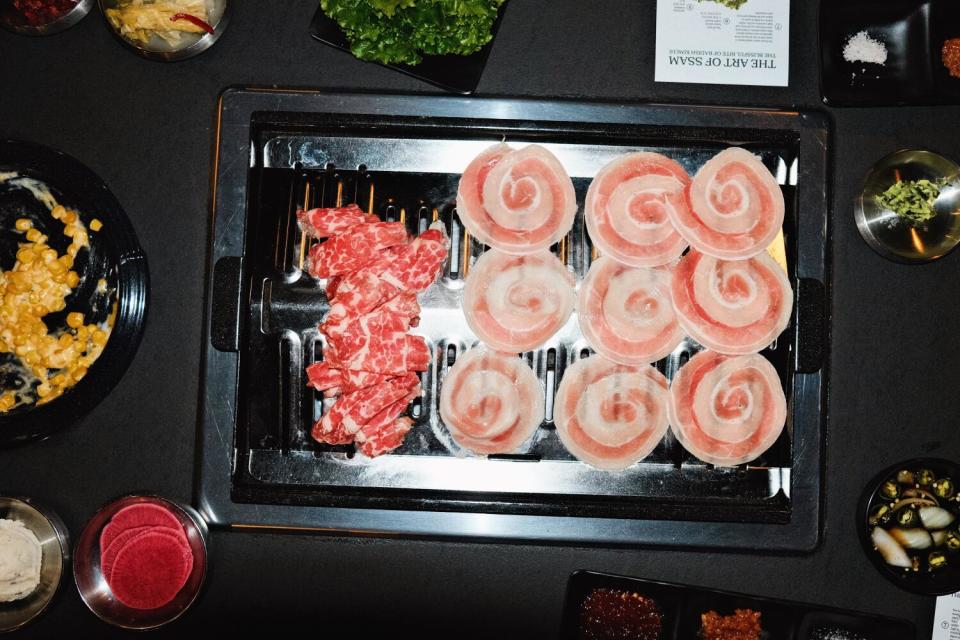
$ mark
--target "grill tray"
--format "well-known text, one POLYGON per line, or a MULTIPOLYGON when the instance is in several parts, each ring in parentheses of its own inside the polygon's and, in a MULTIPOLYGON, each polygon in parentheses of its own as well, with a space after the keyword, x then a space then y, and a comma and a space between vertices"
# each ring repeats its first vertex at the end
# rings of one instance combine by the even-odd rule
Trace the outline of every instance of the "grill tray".
MULTIPOLYGON (((228 90, 221 99, 211 285, 209 289, 200 505, 213 522, 237 525, 346 529, 389 533, 616 542, 646 542, 802 550, 814 547, 818 534, 825 302, 826 125, 816 115, 723 109, 391 96, 337 95, 228 90), (792 410, 782 437, 761 459, 735 469, 717 469, 691 458, 669 433, 647 460, 620 473, 603 472, 573 460, 559 441, 552 424, 552 397, 566 366, 589 353, 573 318, 546 346, 524 356, 547 389, 547 413, 538 433, 520 454, 475 459, 456 447, 438 418, 438 397, 444 374, 458 354, 475 342, 458 309, 464 278, 483 246, 465 237, 453 204, 460 172, 479 151, 502 138, 518 145, 534 141, 554 151, 571 175, 581 204, 595 170, 620 153, 653 149, 679 160, 691 174, 719 149, 741 143, 760 155, 782 186, 786 200, 785 247, 797 304, 789 329, 765 353, 779 371, 792 410), (436 218, 443 222, 453 242, 441 279, 420 301, 424 309, 417 332, 427 338, 434 358, 422 377, 424 396, 410 408, 416 424, 401 449, 372 461, 353 453, 352 447, 319 445, 309 438, 310 427, 324 409, 320 395, 305 387, 304 366, 322 357, 323 341, 315 328, 327 308, 321 285, 301 270, 309 242, 296 228, 295 209, 357 202, 387 220, 404 222, 412 232, 422 231, 436 218)), ((581 281, 593 253, 579 214, 573 231, 553 250, 581 281)), ((656 366, 669 377, 700 347, 688 341, 656 366)))

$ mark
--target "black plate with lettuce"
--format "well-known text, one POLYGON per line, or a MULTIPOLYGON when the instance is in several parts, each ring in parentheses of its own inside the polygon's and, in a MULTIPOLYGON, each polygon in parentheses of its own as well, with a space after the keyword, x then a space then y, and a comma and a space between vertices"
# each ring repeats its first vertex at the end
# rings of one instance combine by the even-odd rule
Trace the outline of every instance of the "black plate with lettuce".
POLYGON ((507 4, 505 0, 323 0, 311 23, 310 29, 312 37, 328 45, 351 53, 361 59, 378 63, 456 93, 469 94, 476 90, 507 4))

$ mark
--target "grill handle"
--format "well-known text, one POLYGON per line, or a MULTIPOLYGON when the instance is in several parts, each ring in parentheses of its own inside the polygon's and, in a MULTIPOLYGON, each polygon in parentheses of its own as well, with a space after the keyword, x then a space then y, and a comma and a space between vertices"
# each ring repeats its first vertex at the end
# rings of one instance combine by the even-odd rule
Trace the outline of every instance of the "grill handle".
POLYGON ((795 372, 800 373, 814 373, 822 368, 828 341, 827 326, 826 291, 823 283, 817 279, 801 278, 798 283, 796 319, 796 352, 795 372))
POLYGON ((212 346, 220 351, 231 352, 239 352, 240 320, 240 305, 242 266, 242 257, 227 256, 221 258, 215 263, 213 275, 213 288, 211 294, 211 315, 210 338, 212 346))

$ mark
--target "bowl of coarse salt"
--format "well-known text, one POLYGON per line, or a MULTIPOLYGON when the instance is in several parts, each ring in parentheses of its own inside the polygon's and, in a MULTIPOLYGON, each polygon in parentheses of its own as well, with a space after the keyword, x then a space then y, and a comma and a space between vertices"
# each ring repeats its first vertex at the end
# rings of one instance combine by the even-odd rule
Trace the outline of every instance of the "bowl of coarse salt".
POLYGON ((54 512, 30 499, 0 496, 0 632, 12 631, 23 627, 44 612, 56 594, 69 561, 69 536, 63 523, 54 512))

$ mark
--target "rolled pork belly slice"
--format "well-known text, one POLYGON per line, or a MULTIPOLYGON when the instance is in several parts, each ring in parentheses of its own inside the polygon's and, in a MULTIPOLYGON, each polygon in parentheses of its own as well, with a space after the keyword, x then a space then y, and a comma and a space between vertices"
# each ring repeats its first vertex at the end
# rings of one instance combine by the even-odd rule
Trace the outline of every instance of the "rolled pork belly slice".
POLYGON ((609 360, 622 364, 649 364, 669 355, 684 339, 684 332, 677 321, 671 298, 671 272, 665 268, 646 268, 623 265, 609 257, 604 256, 594 261, 579 290, 578 305, 578 317, 581 330, 591 347, 609 360))
POLYGON ((572 180, 554 155, 539 145, 529 145, 516 151, 507 144, 498 144, 487 149, 471 162, 461 176, 456 199, 458 215, 466 228, 477 240, 501 251, 517 255, 530 254, 550 247, 570 231, 577 209, 576 197, 572 180))
POLYGON ((473 265, 467 277, 463 295, 463 309, 468 325, 481 341, 494 350, 512 353, 524 352, 540 346, 556 333, 568 320, 575 306, 574 277, 558 259, 546 249, 530 255, 517 256, 489 249, 473 265))
POLYGON ((537 377, 527 364, 519 357, 478 347, 461 354, 442 380, 440 403, 440 416, 456 443, 478 455, 483 455, 514 452, 534 434, 544 419, 545 411, 544 391, 537 377))
POLYGON ((679 371, 671 384, 669 409, 671 430, 685 449, 702 461, 719 466, 734 466, 755 460, 775 443, 784 428, 787 411, 786 400, 778 374, 772 364, 760 355, 729 356, 710 351, 702 351, 695 355, 679 371))
POLYGON ((558 435, 570 453, 580 460, 597 468, 607 470, 622 470, 648 456, 656 447, 668 429, 668 383, 665 377, 649 365, 633 366, 618 364, 598 355, 579 360, 565 370, 554 402, 554 420, 558 435))
POLYGON ((679 233, 697 250, 717 258, 732 260, 749 258, 763 252, 773 241, 783 224, 785 206, 782 192, 775 178, 757 157, 745 149, 734 147, 722 151, 704 164, 694 177, 688 188, 688 207, 667 210, 672 222, 679 233))
POLYGON ((673 160, 657 153, 641 152, 624 155, 610 162, 599 171, 591 183, 586 196, 584 212, 587 229, 594 246, 604 255, 609 256, 624 264, 640 267, 660 266, 672 262, 680 257, 689 243, 675 230, 671 217, 689 217, 686 190, 691 181, 683 167, 673 160))
POLYGON ((678 321, 687 334, 708 348, 725 354, 738 355, 758 352, 773 342, 788 325, 793 307, 793 292, 788 279, 782 268, 766 252, 749 259, 732 261, 721 260, 691 249, 672 271, 671 294, 678 321))

